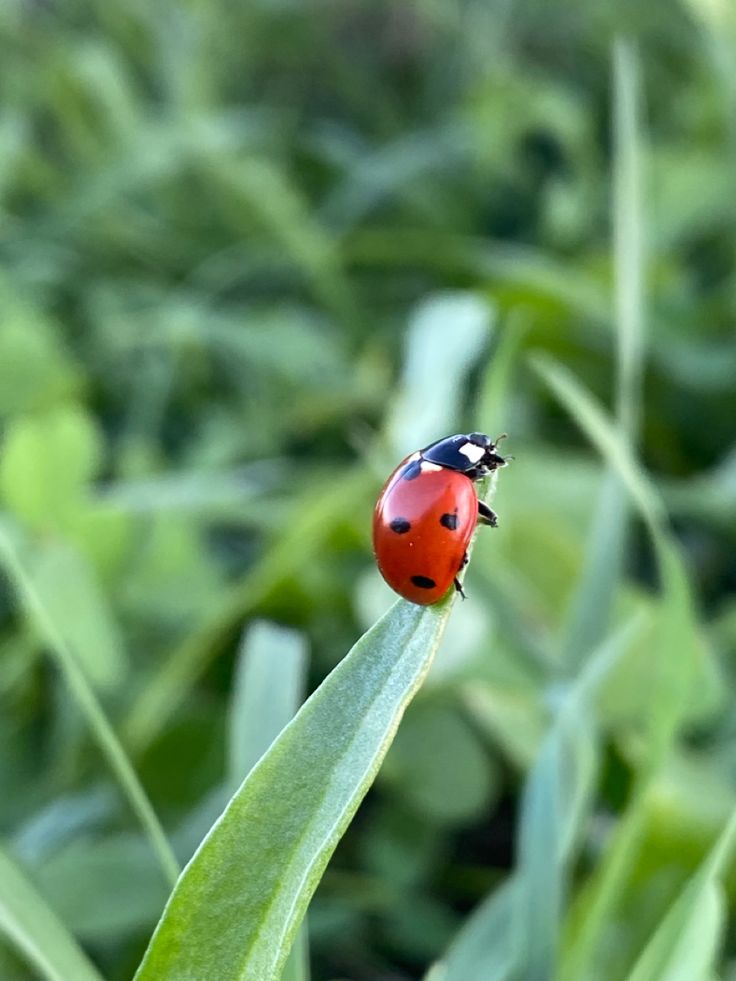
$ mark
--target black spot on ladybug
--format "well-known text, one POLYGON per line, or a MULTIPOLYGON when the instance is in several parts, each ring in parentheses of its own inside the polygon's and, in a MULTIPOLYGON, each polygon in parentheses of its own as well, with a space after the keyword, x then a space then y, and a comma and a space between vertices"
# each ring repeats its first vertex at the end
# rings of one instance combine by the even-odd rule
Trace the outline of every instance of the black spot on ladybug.
POLYGON ((397 517, 392 520, 389 526, 391 530, 398 534, 403 534, 409 531, 411 527, 410 521, 402 517, 397 517))
POLYGON ((412 480, 417 478, 421 472, 421 460, 417 459, 407 464, 401 474, 401 478, 405 480, 412 480))
POLYGON ((458 517, 457 513, 444 513, 440 518, 440 524, 447 529, 452 531, 456 530, 458 523, 458 517))
POLYGON ((411 582, 419 588, 426 589, 431 589, 435 588, 436 584, 434 580, 428 577, 420 575, 411 576, 411 582))

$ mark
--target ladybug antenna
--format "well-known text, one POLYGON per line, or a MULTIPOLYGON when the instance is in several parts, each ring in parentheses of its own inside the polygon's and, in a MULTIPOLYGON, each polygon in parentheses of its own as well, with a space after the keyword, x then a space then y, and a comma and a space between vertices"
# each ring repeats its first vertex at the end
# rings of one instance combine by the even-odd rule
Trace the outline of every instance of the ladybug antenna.
POLYGON ((507 433, 503 433, 497 437, 493 442, 493 446, 497 446, 499 442, 503 440, 508 438, 508 434, 507 433))

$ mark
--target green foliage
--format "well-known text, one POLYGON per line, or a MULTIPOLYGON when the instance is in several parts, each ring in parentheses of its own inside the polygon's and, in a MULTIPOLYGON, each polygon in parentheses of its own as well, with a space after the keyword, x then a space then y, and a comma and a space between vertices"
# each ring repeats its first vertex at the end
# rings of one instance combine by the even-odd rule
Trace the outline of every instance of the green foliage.
POLYGON ((733 279, 736 21, 727 3, 571 4, 429 3, 253 4, 11 0, 0 6, 0 759, 2 979, 182 976, 339 979, 646 981, 732 978, 736 970, 732 860, 736 671, 733 279), (465 583, 469 599, 422 612, 398 603, 376 574, 370 552, 370 510, 384 478, 402 456, 435 436, 475 429, 508 435, 513 460, 494 489, 500 528, 479 533, 465 583))
POLYGON ((68 931, 21 871, 5 853, 0 853, 0 925, 3 931, 33 963, 42 977, 51 981, 61 981, 73 977, 83 981, 100 981, 100 976, 68 931))
POLYGON ((425 676, 442 635, 452 600, 425 609, 400 600, 352 649, 252 770, 178 882, 136 977, 140 980, 214 976, 224 979, 278 978, 296 930, 332 852, 376 774, 406 706, 425 676), (213 930, 217 930, 217 944, 210 943, 213 930))

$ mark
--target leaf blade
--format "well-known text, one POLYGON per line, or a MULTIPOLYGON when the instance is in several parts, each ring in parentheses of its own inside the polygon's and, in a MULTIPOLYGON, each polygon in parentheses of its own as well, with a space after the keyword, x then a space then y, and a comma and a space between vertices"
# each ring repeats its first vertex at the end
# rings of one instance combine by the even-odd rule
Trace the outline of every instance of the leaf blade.
POLYGON ((628 976, 627 981, 646 981, 654 977, 667 981, 687 981, 687 979, 705 977, 712 968, 723 926, 725 907, 720 881, 724 865, 732 852, 736 841, 736 814, 734 814, 698 870, 669 908, 628 976))
POLYGON ((379 767, 405 707, 427 672, 453 602, 451 597, 435 607, 419 608, 400 600, 355 646, 301 710, 250 774, 181 877, 135 978, 140 981, 216 976, 224 981, 250 977, 277 978, 297 926, 327 861, 379 767), (216 928, 219 942, 214 952, 207 939, 216 928), (269 814, 269 829, 257 816, 269 814), (276 827, 275 841, 268 831, 276 827))
POLYGON ((244 634, 235 673, 233 698, 231 703, 228 745, 230 778, 235 789, 268 748, 279 733, 293 717, 303 699, 307 652, 303 636, 298 632, 264 621, 255 621, 244 634))
POLYGON ((49 651, 59 665, 68 686, 93 738, 97 744, 149 840, 165 877, 172 884, 176 881, 179 867, 166 835, 132 763, 72 651, 48 611, 21 559, 14 540, 6 526, 0 523, 0 560, 17 588, 19 595, 47 642, 49 651))
POLYGON ((21 870, 5 851, 0 849, 0 929, 29 962, 33 964, 47 981, 67 981, 71 977, 77 981, 102 981, 101 976, 86 956, 75 940, 21 870))

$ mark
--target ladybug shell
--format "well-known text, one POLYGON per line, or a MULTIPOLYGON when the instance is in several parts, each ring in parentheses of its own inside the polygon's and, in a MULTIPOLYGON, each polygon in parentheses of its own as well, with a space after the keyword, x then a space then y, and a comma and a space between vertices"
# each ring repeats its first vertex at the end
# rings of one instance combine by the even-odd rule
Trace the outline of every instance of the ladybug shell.
POLYGON ((467 547, 477 523, 478 513, 478 497, 472 480, 463 473, 422 461, 418 454, 413 454, 401 463, 388 479, 377 501, 373 521, 373 542, 377 565, 386 582, 400 595, 417 604, 428 605, 436 602, 444 596, 464 563, 467 547))

